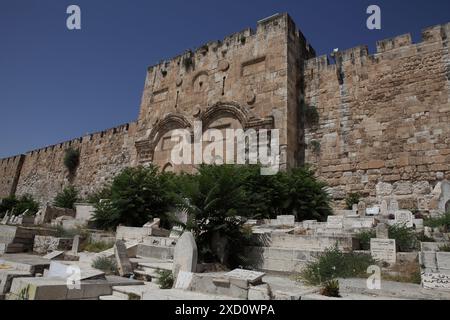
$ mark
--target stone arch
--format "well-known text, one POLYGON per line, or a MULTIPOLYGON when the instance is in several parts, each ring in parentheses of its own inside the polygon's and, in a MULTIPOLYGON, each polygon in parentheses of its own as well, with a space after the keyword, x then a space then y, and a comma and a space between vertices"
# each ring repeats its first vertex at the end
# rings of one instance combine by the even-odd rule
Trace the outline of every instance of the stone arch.
POLYGON ((156 147, 156 145, 163 136, 167 133, 173 130, 178 129, 185 129, 192 130, 192 127, 190 123, 184 116, 177 114, 169 114, 162 120, 157 122, 151 131, 150 135, 149 135, 148 139, 153 147, 156 147))
POLYGON ((136 146, 138 157, 139 162, 143 163, 150 162, 154 162, 155 150, 158 144, 165 135, 174 130, 179 129, 186 129, 192 132, 192 125, 186 118, 181 115, 177 114, 168 114, 165 118, 161 120, 156 122, 153 126, 150 133, 144 138, 136 142, 136 146))
POLYGON ((208 108, 203 112, 201 113, 200 118, 203 126, 203 130, 206 130, 216 119, 228 117, 237 119, 241 124, 244 129, 247 128, 250 118, 249 112, 238 104, 233 102, 226 103, 218 103, 208 108))

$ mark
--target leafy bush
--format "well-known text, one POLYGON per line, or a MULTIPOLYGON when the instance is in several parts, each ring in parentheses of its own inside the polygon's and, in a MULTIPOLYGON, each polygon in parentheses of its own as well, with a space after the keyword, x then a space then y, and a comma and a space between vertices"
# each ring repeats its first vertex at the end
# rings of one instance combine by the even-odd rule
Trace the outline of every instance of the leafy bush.
POLYGON ((116 227, 120 224, 133 227, 140 227, 154 218, 161 218, 161 222, 163 226, 167 224, 168 219, 166 215, 170 208, 173 202, 169 196, 166 179, 162 179, 162 175, 158 175, 158 171, 155 166, 145 167, 127 168, 115 177, 112 183, 107 190, 102 191, 103 195, 108 195, 108 201, 100 201, 94 204, 95 211, 93 221, 97 227, 104 229, 112 229, 116 227))
POLYGON ((64 159, 64 164, 67 169, 72 176, 75 173, 80 161, 80 151, 72 148, 68 148, 65 152, 64 159))
POLYGON ((361 195, 358 193, 350 193, 346 198, 346 206, 348 210, 352 210, 353 206, 354 205, 359 203, 361 198, 361 195))
POLYGON ((100 270, 104 272, 108 275, 117 275, 118 271, 117 264, 115 260, 111 258, 101 256, 93 260, 92 265, 93 268, 100 270))
POLYGON ((338 278, 364 277, 369 266, 376 265, 376 261, 369 255, 357 253, 342 253, 336 246, 335 248, 327 249, 324 253, 320 254, 316 261, 313 261, 307 264, 307 265, 301 273, 299 280, 302 280, 311 285, 318 285, 331 280, 338 278))
POLYGON ((340 293, 340 289, 339 282, 338 280, 328 280, 330 281, 326 281, 322 286, 321 291, 320 289, 320 294, 324 296, 331 297, 339 298, 341 297, 340 293))
POLYGON ((356 235, 356 238, 359 240, 361 249, 364 250, 370 250, 370 242, 372 238, 376 238, 376 231, 374 230, 369 230, 367 231, 362 231, 356 235))
POLYGON ((7 211, 13 211, 15 215, 23 214, 27 209, 28 211, 27 215, 32 215, 39 211, 39 203, 34 200, 31 196, 26 194, 20 197, 21 198, 16 198, 16 196, 12 196, 2 199, 0 206, 0 213, 4 213, 7 211))
POLYGON ((53 204, 55 207, 71 209, 74 209, 74 205, 78 200, 78 191, 72 186, 65 188, 62 192, 58 193, 54 200, 53 204))
POLYGON ((450 244, 446 244, 444 245, 439 247, 439 251, 444 252, 450 252, 450 244))
POLYGON ((6 198, 3 198, 0 204, 0 213, 6 213, 7 211, 11 212, 16 206, 18 202, 17 198, 14 196, 10 196, 6 198))
POLYGON ((25 194, 27 195, 24 195, 19 198, 14 210, 17 214, 21 214, 28 210, 27 216, 28 215, 33 215, 39 211, 39 203, 35 201, 31 195, 25 194))
POLYGON ((406 227, 406 225, 396 225, 398 224, 390 226, 388 231, 390 239, 395 239, 397 247, 400 252, 410 252, 416 250, 420 244, 415 233, 413 229, 406 227))
POLYGON ((449 229, 450 231, 450 212, 447 213, 437 218, 430 218, 425 220, 424 223, 425 226, 435 228, 439 228, 439 227, 443 228, 444 232, 448 232, 449 229))
POLYGON ((171 289, 173 286, 174 282, 174 278, 172 272, 168 270, 158 270, 156 271, 159 277, 157 280, 157 284, 159 285, 160 289, 171 289))
POLYGON ((93 221, 98 228, 109 229, 122 225, 139 227, 154 218, 160 218, 163 226, 179 225, 193 232, 199 247, 199 256, 202 262, 220 262, 230 266, 238 266, 244 257, 242 252, 244 245, 251 235, 243 226, 246 218, 273 218, 279 215, 295 215, 298 221, 311 219, 323 221, 332 213, 329 196, 325 189, 326 185, 315 178, 313 172, 307 168, 300 168, 270 176, 261 176, 260 166, 243 166, 233 165, 213 166, 203 165, 198 167, 198 173, 194 175, 188 174, 175 175, 170 173, 159 173, 156 167, 151 166, 147 168, 140 167, 126 169, 114 179, 111 185, 91 196, 95 209, 93 221), (187 224, 182 224, 169 213, 173 209, 186 210, 190 218, 187 224), (217 252, 216 243, 223 243, 226 248, 225 252, 231 252, 230 260, 217 252))
POLYGON ((436 240, 434 238, 426 236, 425 233, 426 232, 421 232, 416 234, 417 240, 420 242, 436 242, 436 240))

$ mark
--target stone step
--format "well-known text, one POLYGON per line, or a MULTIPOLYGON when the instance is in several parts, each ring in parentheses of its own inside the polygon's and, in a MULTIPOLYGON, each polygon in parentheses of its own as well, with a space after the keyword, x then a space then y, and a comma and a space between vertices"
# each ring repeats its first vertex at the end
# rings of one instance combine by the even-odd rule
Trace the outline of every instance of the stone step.
POLYGON ((24 244, 18 243, 10 243, 12 244, 8 244, 6 248, 6 253, 11 253, 9 254, 17 253, 21 253, 25 251, 26 250, 26 246, 24 244))

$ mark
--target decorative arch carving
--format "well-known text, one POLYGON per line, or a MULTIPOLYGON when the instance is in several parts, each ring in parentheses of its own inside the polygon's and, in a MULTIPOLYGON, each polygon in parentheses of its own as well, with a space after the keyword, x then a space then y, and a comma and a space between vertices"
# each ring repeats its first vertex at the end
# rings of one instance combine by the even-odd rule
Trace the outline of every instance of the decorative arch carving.
POLYGON ((202 121, 203 129, 205 130, 216 120, 222 117, 230 116, 236 118, 241 124, 244 130, 252 128, 259 129, 273 129, 274 125, 274 121, 273 117, 262 119, 258 119, 253 116, 247 109, 241 106, 235 102, 219 102, 208 108, 199 115, 199 119, 202 121))
POLYGON ((192 125, 186 118, 181 115, 177 114, 169 114, 162 120, 156 122, 150 133, 146 138, 136 142, 136 146, 140 162, 153 161, 154 152, 157 145, 160 140, 164 135, 173 130, 178 129, 185 129, 192 130, 192 125))

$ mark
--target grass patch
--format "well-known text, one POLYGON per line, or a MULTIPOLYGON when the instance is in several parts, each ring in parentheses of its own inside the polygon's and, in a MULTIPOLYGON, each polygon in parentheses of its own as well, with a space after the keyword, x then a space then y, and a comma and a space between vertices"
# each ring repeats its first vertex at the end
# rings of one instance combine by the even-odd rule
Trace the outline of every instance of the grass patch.
POLYGON ((416 262, 407 262, 409 263, 398 264, 394 265, 391 269, 389 273, 384 271, 381 278, 386 281, 392 281, 396 282, 405 283, 421 284, 421 272, 420 265, 416 262))
POLYGON ((111 249, 114 245, 114 243, 99 241, 101 242, 89 242, 84 246, 82 247, 82 251, 90 252, 94 253, 98 253, 111 249))
POLYGON ((106 257, 97 257, 92 263, 92 267, 99 270, 103 271, 107 275, 116 275, 118 274, 118 270, 116 261, 114 259, 106 257))
POLYGON ((320 255, 316 261, 310 262, 300 274, 299 280, 301 280, 311 285, 317 285, 339 278, 363 277, 367 275, 367 270, 369 266, 378 264, 370 255, 357 253, 343 253, 336 247, 325 250, 327 251, 320 255))

